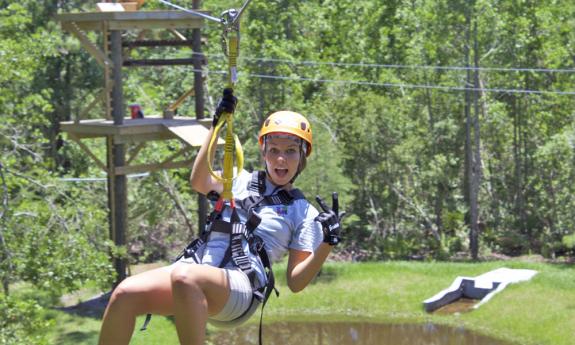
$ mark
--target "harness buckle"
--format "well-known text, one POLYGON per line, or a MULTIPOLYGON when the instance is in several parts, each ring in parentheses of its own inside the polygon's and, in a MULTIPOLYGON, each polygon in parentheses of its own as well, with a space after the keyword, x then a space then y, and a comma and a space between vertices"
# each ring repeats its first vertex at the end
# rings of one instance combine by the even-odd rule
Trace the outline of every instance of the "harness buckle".
POLYGON ((249 239, 250 244, 250 248, 253 253, 257 254, 261 252, 264 248, 265 246, 263 241, 260 237, 255 235, 251 235, 249 239))

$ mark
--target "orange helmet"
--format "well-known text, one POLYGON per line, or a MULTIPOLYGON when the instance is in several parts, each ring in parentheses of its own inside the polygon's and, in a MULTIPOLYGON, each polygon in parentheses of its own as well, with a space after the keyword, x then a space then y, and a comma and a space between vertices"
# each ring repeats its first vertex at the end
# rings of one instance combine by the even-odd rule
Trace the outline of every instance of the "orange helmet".
POLYGON ((305 141, 307 145, 306 153, 306 157, 310 156, 312 149, 312 130, 309 121, 302 115, 298 113, 290 111, 280 111, 272 113, 264 122, 259 133, 259 144, 261 148, 264 143, 264 138, 267 134, 274 133, 284 133, 293 135, 305 141))

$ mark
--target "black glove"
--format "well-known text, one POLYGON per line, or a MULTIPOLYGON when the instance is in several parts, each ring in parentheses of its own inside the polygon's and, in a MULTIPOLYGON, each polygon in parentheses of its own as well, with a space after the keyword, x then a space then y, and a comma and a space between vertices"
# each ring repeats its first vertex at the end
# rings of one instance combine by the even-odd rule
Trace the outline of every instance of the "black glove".
POLYGON ((215 127, 219 120, 220 116, 224 113, 234 113, 237 102, 237 98, 233 94, 233 89, 229 88, 225 88, 223 92, 223 96, 220 100, 217 107, 214 115, 212 125, 215 127))
POLYGON ((327 243, 332 246, 337 245, 341 241, 340 234, 340 220, 344 215, 345 213, 339 214, 339 208, 338 195, 335 191, 332 195, 332 208, 330 209, 320 197, 321 196, 316 196, 316 200, 320 206, 323 211, 317 216, 314 220, 321 223, 324 235, 323 242, 327 243))

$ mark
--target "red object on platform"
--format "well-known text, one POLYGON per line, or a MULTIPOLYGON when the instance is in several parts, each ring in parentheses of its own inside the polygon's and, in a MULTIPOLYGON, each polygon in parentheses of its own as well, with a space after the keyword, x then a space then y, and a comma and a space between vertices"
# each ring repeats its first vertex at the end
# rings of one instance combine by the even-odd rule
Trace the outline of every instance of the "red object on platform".
POLYGON ((131 119, 139 119, 144 118, 144 115, 140 105, 138 104, 131 104, 129 106, 131 114, 131 119))

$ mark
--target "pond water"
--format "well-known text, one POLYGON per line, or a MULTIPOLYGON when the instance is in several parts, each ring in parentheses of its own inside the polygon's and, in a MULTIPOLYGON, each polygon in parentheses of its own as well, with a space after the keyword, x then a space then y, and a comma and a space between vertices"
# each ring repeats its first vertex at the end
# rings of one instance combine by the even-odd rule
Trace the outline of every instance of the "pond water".
MULTIPOLYGON (((430 324, 388 324, 344 322, 316 323, 280 322, 263 326, 263 345, 270 345, 419 345, 511 345, 510 343, 471 332, 462 328, 455 328, 430 324)), ((235 329, 222 331, 215 334, 210 338, 214 345, 258 345, 258 325, 250 325, 235 329)))
POLYGON ((465 298, 461 298, 451 303, 441 307, 432 312, 438 314, 443 314, 441 315, 449 314, 462 313, 466 312, 471 311, 474 305, 480 302, 480 301, 476 299, 465 298))

